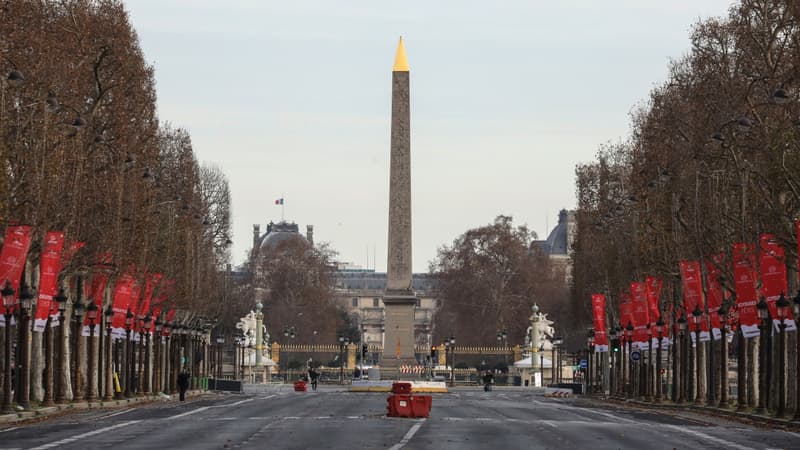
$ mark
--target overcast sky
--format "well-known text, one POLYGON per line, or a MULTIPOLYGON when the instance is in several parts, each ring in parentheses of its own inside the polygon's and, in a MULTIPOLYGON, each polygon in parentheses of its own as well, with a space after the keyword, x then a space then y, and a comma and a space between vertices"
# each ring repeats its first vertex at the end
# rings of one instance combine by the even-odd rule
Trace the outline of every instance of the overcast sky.
POLYGON ((574 165, 592 160, 600 143, 624 139, 629 129, 629 112, 646 99, 651 88, 665 80, 670 62, 688 52, 690 27, 701 18, 726 15, 730 0, 620 0, 418 1, 128 0, 127 6, 147 60, 155 65, 160 119, 189 130, 199 160, 220 166, 230 180, 233 204, 233 260, 241 264, 252 243, 252 225, 281 220, 281 207, 273 205, 276 198, 285 197, 285 220, 315 227, 315 241, 329 242, 341 260, 386 271, 391 73, 398 37, 404 38, 411 74, 413 271, 424 272, 438 249, 469 229, 490 223, 498 214, 512 215, 516 224, 526 224, 543 239, 556 223, 559 209, 575 207, 574 165))

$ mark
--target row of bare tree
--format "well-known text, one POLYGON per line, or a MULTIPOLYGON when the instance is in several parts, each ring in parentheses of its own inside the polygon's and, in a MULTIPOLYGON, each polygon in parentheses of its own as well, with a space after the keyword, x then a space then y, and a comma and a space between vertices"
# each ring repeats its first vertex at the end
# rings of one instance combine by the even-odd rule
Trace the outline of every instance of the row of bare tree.
MULTIPOLYGON (((175 280, 168 306, 180 310, 179 321, 203 317, 212 321, 221 317, 227 290, 223 271, 229 260, 231 206, 228 181, 218 167, 198 164, 188 132, 158 120, 153 67, 146 62, 121 0, 0 0, 0 171, 0 219, 6 224, 30 224, 34 234, 23 277, 28 285, 36 289, 42 238, 47 231, 62 230, 68 242, 84 242, 85 246, 60 273, 59 282, 73 302, 85 295, 79 287, 88 284, 97 255, 111 254, 117 274, 135 266, 139 272, 163 274, 165 280, 175 280)), ((42 333, 33 333, 33 368, 43 367, 42 333)), ((71 355, 65 366, 86 367, 86 355, 71 355)), ((35 401, 41 400, 42 386, 35 383, 31 388, 35 401)), ((69 332, 64 349, 72 349, 78 337, 69 332)), ((67 309, 67 322, 73 308, 67 309)), ((108 305, 97 305, 103 311, 108 305)))
MULTIPOLYGON (((648 100, 633 112, 631 136, 621 142, 602 146, 595 161, 578 166, 576 174, 578 204, 576 240, 573 251, 574 272, 572 306, 578 324, 589 327, 591 322, 590 294, 604 292, 609 300, 610 323, 619 326, 620 293, 629 289, 631 281, 642 281, 649 275, 663 278, 665 288, 661 308, 666 312, 670 302, 680 316, 681 296, 679 265, 680 260, 704 260, 717 253, 726 255, 718 267, 728 307, 735 303, 735 289, 732 269, 733 242, 756 243, 761 233, 773 233, 785 249, 790 291, 797 287, 797 239, 794 224, 800 214, 800 9, 794 0, 742 0, 730 7, 727 17, 702 20, 692 27, 690 52, 671 64, 668 80, 651 92, 648 100)), ((758 337, 749 341, 748 353, 739 358, 739 371, 750 373, 748 388, 758 396, 758 337)), ((792 349, 788 365, 793 368, 795 353, 792 349)))

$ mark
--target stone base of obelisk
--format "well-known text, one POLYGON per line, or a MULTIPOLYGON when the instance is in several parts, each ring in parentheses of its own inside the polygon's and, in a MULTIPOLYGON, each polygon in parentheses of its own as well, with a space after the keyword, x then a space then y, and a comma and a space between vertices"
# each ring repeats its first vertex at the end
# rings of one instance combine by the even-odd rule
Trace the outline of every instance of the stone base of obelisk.
POLYGON ((386 293, 383 298, 385 309, 385 329, 384 352, 381 360, 382 378, 384 373, 396 375, 395 379, 410 378, 416 378, 416 373, 400 374, 400 366, 418 366, 418 362, 415 353, 414 320, 414 312, 418 298, 412 294, 394 294, 386 293))

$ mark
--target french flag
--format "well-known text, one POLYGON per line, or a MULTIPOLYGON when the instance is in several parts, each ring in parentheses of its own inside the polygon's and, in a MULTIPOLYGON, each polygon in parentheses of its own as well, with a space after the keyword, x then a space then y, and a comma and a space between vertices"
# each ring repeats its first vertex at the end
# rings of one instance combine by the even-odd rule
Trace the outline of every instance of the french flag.
POLYGON ((284 199, 282 198, 275 200, 275 205, 283 205, 284 203, 284 199))

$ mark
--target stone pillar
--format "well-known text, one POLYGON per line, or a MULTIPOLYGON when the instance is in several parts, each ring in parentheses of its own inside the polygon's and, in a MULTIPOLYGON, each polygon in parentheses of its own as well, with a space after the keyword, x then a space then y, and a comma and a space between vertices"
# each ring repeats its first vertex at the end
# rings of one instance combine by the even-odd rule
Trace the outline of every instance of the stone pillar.
POLYGON ((416 364, 414 349, 414 310, 417 300, 412 288, 411 206, 410 141, 410 101, 409 70, 401 37, 397 50, 392 76, 392 94, 389 207, 387 283, 383 299, 385 307, 385 330, 384 353, 381 364, 385 367, 393 368, 403 364, 416 364))
POLYGON ((357 346, 355 343, 351 343, 346 347, 347 355, 347 361, 346 368, 351 369, 356 367, 355 360, 356 362, 356 352, 357 346))

